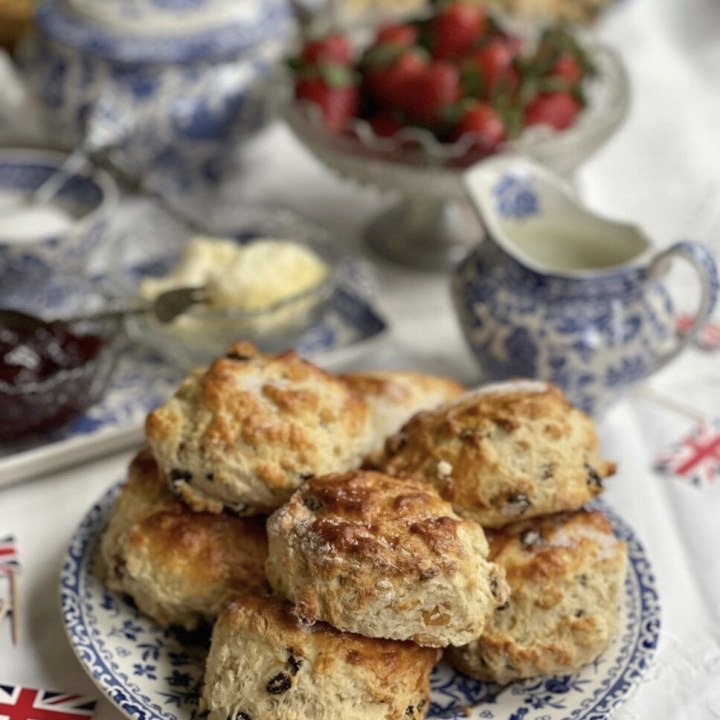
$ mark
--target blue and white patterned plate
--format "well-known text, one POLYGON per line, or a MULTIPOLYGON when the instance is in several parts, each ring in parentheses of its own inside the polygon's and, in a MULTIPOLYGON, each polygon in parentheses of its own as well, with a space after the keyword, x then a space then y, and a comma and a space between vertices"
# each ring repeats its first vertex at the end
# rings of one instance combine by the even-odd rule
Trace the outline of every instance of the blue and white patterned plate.
MULTIPOLYGON (((42 443, 35 441, 10 445, 0 445, 0 487, 48 471, 52 471, 142 442, 144 419, 149 411, 160 404, 174 392, 184 373, 168 364, 151 351, 138 345, 128 344, 120 359, 109 388, 101 400, 75 421, 53 435, 43 437, 42 443)), ((320 322, 306 331, 295 345, 298 352, 324 368, 332 370, 343 367, 381 338, 388 326, 367 298, 372 290, 364 291, 363 282, 374 282, 360 264, 356 266, 348 264, 347 282, 338 288, 320 322), (357 277, 350 276, 354 267, 357 277)))
MULTIPOLYGON (((195 720, 208 640, 161 629, 118 595, 108 592, 97 578, 96 565, 99 542, 119 489, 117 485, 98 501, 79 526, 68 549, 61 574, 61 604, 65 627, 71 644, 82 665, 103 692, 127 717, 145 720, 195 720)), ((610 516, 617 536, 627 543, 630 560, 623 601, 621 632, 606 653, 595 662, 574 674, 515 683, 504 688, 470 679, 441 664, 432 675, 432 701, 427 718, 509 720, 605 720, 641 679, 657 646, 660 623, 660 607, 652 571, 645 552, 631 529, 603 505, 602 509, 610 516)))

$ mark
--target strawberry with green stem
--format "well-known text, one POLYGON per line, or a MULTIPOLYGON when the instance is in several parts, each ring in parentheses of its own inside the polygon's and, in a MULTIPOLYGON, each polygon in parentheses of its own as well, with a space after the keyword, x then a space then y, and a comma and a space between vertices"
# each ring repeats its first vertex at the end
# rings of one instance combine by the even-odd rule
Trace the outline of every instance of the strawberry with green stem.
POLYGON ((470 51, 486 31, 487 13, 482 5, 471 0, 453 0, 439 5, 436 12, 429 25, 429 38, 430 50, 434 58, 438 60, 453 60, 461 58, 470 51))
POLYGON ((313 71, 307 71, 298 78, 295 88, 295 95, 297 99, 310 102, 318 106, 320 110, 324 124, 330 130, 338 133, 346 130, 349 123, 357 114, 359 106, 359 95, 354 72, 349 68, 337 65, 324 64, 319 66, 313 71))

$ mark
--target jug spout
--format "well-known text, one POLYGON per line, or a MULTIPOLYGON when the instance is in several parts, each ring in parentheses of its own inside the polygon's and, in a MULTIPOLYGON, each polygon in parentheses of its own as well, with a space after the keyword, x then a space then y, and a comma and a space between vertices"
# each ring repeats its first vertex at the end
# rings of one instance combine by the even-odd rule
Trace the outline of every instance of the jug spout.
POLYGON ((466 191, 486 230, 488 238, 523 266, 543 274, 562 275, 580 275, 611 272, 649 259, 652 243, 642 231, 632 224, 613 221, 597 215, 582 204, 566 181, 531 160, 512 156, 501 156, 481 162, 465 173, 464 180, 466 191))
POLYGON ((487 229, 488 241, 481 243, 460 263, 453 275, 453 299, 462 330, 480 366, 484 381, 498 381, 519 376, 552 382, 561 388, 575 406, 596 415, 635 384, 643 381, 677 356, 709 318, 718 297, 718 273, 712 256, 700 243, 680 242, 660 252, 654 252, 648 238, 634 226, 609 221, 584 208, 564 183, 533 163, 515 158, 500 158, 471 169, 465 178, 467 189, 487 229), (697 273, 700 301, 690 333, 678 335, 672 285, 665 283, 668 267, 678 259, 691 265, 697 273))

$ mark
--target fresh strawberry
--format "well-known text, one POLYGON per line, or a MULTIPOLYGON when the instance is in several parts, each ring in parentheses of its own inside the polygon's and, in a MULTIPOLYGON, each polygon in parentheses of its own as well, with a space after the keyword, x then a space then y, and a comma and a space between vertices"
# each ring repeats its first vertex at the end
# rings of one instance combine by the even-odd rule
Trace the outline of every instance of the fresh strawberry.
POLYGON ((464 89, 469 96, 476 97, 490 98, 495 90, 502 84, 516 83, 517 75, 514 71, 513 64, 515 53, 510 44, 502 38, 497 37, 491 39, 480 48, 471 52, 462 63, 464 89))
POLYGON ((379 28, 376 34, 375 45, 395 45, 405 47, 413 46, 417 41, 418 37, 418 31, 415 26, 405 23, 390 23, 379 28))
POLYGON ((433 62, 409 79, 404 89, 401 106, 413 120, 423 123, 434 124, 442 120, 444 111, 459 100, 461 96, 460 75, 459 68, 451 62, 439 60, 433 62))
POLYGON ((321 63, 327 63, 344 65, 348 65, 352 60, 352 49, 348 39, 343 33, 335 32, 324 37, 310 40, 306 42, 302 49, 300 57, 303 62, 308 65, 317 65, 321 63))
POLYGON ((559 55, 552 67, 550 71, 550 76, 560 78, 567 83, 568 88, 573 88, 582 80, 583 72, 581 66, 576 57, 569 53, 565 52, 559 55))
POLYGON ((553 92, 551 93, 541 93, 526 106, 524 112, 524 123, 528 126, 543 124, 548 125, 558 130, 563 130, 571 126, 581 110, 581 105, 577 98, 568 92, 553 92))
POLYGON ((502 119, 495 109, 487 103, 481 102, 475 102, 468 106, 464 111, 452 132, 451 139, 456 141, 467 135, 471 137, 475 148, 481 150, 484 155, 496 152, 501 143, 508 139, 502 119))
POLYGON ((431 26, 431 51, 434 58, 439 59, 457 59, 468 53, 485 31, 487 18, 486 12, 482 6, 468 1, 457 0, 442 7, 433 18, 431 26))
POLYGON ((488 152, 506 140, 519 137, 528 125, 545 124, 562 131, 573 124, 586 101, 586 80, 596 72, 590 57, 568 28, 558 24, 545 29, 532 47, 526 47, 486 7, 485 0, 431 0, 432 15, 415 20, 394 22, 378 27, 371 43, 360 56, 353 55, 347 34, 336 31, 307 43, 300 54, 287 61, 294 71, 297 97, 318 103, 327 127, 343 132, 352 116, 368 121, 377 135, 392 136, 405 125, 420 126, 432 133, 439 142, 453 141, 464 134, 476 138, 469 155, 488 152))
POLYGON ((412 91, 410 80, 424 70, 428 65, 428 59, 420 48, 410 48, 395 55, 389 64, 370 66, 364 74, 364 87, 375 102, 386 108, 402 107, 405 103, 408 88, 412 91))
POLYGON ((320 107, 324 123, 328 129, 334 132, 341 132, 346 129, 348 122, 357 114, 359 103, 359 94, 356 85, 348 84, 335 86, 321 75, 312 75, 298 81, 295 88, 295 94, 298 99, 314 103, 320 107))
POLYGON ((390 111, 385 110, 378 113, 370 117, 368 121, 375 134, 381 137, 392 137, 406 126, 390 111))

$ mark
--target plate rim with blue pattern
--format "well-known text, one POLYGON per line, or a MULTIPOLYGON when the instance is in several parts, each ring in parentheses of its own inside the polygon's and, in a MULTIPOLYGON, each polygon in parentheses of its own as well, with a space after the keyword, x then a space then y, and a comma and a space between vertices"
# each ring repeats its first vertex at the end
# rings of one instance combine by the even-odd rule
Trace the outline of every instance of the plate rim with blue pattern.
MULTIPOLYGON (((188 639, 186 634, 160 628, 151 620, 142 616, 132 603, 105 588, 97 574, 99 542, 122 483, 107 491, 81 521, 67 550, 62 567, 60 589, 62 616, 69 642, 85 671, 116 707, 128 717, 141 720, 196 720, 206 647, 188 639)), ((657 646, 660 629, 660 604, 653 572, 644 548, 629 525, 602 501, 595 506, 610 517, 616 536, 627 544, 629 563, 624 589, 621 630, 609 648, 599 659, 573 674, 527 680, 502 687, 468 678, 441 662, 431 676, 432 696, 427 718, 501 720, 587 720, 609 717, 644 676, 657 646)))

